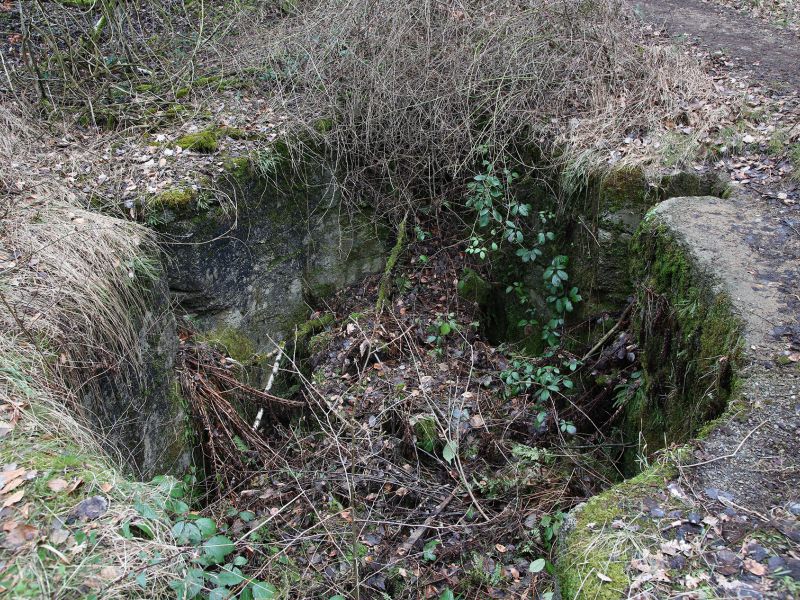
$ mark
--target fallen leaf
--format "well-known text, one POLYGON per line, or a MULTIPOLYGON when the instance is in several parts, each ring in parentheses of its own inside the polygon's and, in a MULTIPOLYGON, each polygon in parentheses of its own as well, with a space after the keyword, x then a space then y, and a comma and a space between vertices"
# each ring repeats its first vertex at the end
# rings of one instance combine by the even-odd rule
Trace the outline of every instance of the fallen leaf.
POLYGON ((10 481, 4 486, 2 490, 0 490, 0 495, 4 495, 12 491, 24 483, 26 481, 21 477, 15 479, 10 481))
POLYGON ((107 566, 102 568, 100 572, 100 576, 104 579, 108 581, 112 581, 118 579, 122 576, 123 572, 119 567, 111 566, 107 566))
POLYGON ((9 482, 21 477, 25 474, 26 470, 23 468, 18 469, 14 468, 7 471, 0 471, 0 489, 4 488, 9 482))
POLYGON ((113 484, 109 483, 104 483, 100 485, 100 489, 105 493, 109 493, 113 488, 113 484))
POLYGON ((14 528, 6 535, 5 542, 6 546, 15 549, 25 545, 36 539, 38 535, 38 528, 25 524, 20 524, 14 528))
POLYGON ((56 492, 60 492, 66 489, 68 485, 68 483, 65 479, 55 478, 48 481, 47 486, 51 491, 56 492))
POLYGON ((23 498, 24 494, 24 490, 22 490, 6 498, 1 508, 7 508, 18 502, 23 498))
POLYGON ((604 582, 611 582, 614 580, 608 576, 600 572, 595 573, 599 579, 604 582))
POLYGON ((744 566, 748 571, 754 575, 759 576, 763 576, 766 574, 767 570, 766 566, 761 564, 754 560, 750 558, 746 558, 744 561, 744 566))

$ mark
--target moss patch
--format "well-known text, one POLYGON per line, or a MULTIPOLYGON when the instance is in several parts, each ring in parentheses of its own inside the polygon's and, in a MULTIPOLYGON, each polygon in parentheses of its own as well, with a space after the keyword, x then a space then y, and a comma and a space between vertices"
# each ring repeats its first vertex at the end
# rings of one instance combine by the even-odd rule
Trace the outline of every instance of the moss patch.
MULTIPOLYGON (((633 277, 638 283, 638 310, 634 319, 634 326, 641 349, 646 394, 626 406, 623 430, 628 440, 634 442, 645 440, 647 453, 659 449, 666 443, 681 442, 690 439, 706 422, 721 415, 737 386, 736 373, 743 356, 742 324, 734 314, 731 300, 718 287, 711 274, 706 273, 695 264, 687 248, 655 217, 648 217, 632 243, 633 277)), ((625 462, 628 473, 633 469, 632 453, 625 462)))
POLYGON ((483 307, 488 301, 492 286, 475 271, 469 268, 465 268, 462 273, 457 286, 459 296, 467 301, 476 303, 483 307))
POLYGON ((162 192, 148 200, 148 206, 158 208, 166 208, 177 211, 186 210, 198 196, 198 191, 188 187, 176 187, 162 192))
POLYGON ((249 364, 257 355, 257 351, 254 342, 239 330, 233 327, 225 326, 197 335, 199 340, 214 346, 227 355, 242 364, 249 364))
POLYGON ((615 600, 626 597, 630 582, 628 567, 637 550, 637 545, 650 534, 658 535, 657 524, 644 518, 636 522, 637 530, 628 529, 633 524, 631 517, 641 513, 641 503, 642 499, 664 488, 665 483, 677 474, 675 468, 665 463, 652 467, 634 478, 619 484, 607 491, 590 499, 570 516, 574 521, 570 530, 564 536, 561 543, 561 552, 556 563, 556 575, 559 581, 562 597, 566 599, 585 598, 595 600, 615 600), (627 527, 617 528, 611 525, 621 518, 627 527))

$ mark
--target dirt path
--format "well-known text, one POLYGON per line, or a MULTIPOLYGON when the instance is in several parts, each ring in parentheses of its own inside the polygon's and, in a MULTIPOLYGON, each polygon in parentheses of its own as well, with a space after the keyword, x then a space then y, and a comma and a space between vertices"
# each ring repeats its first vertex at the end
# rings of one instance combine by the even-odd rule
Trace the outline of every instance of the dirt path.
POLYGON ((741 61, 742 67, 752 71, 754 78, 770 85, 786 89, 800 86, 800 41, 793 34, 773 27, 762 21, 747 16, 730 9, 696 0, 631 0, 637 13, 644 19, 663 26, 673 36, 688 35, 691 40, 699 38, 701 44, 713 51, 722 50, 732 58, 741 61))

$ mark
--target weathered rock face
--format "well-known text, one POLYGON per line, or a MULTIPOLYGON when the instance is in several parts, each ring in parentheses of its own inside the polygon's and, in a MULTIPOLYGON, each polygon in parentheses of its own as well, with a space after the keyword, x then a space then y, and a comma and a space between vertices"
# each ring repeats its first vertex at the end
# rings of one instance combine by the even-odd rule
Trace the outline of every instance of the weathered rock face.
POLYGON ((677 196, 720 195, 725 194, 725 183, 714 173, 689 173, 681 171, 668 174, 650 174, 638 167, 624 167, 612 171, 589 185, 584 202, 577 202, 571 207, 570 246, 569 252, 575 275, 574 279, 585 300, 582 312, 588 314, 607 309, 620 309, 634 290, 629 273, 630 249, 633 236, 648 210, 660 201, 677 196))
MULTIPOLYGON (((168 276, 170 287, 182 310, 195 316, 199 328, 213 336, 224 336, 233 345, 243 345, 258 352, 273 349, 272 343, 290 335, 294 326, 306 320, 313 302, 356 282, 365 275, 382 271, 385 259, 384 245, 377 229, 363 213, 343 214, 332 173, 322 164, 307 164, 299 168, 277 163, 274 173, 262 174, 244 158, 239 160, 229 174, 213 187, 218 188, 198 201, 211 207, 189 215, 179 215, 163 228, 170 238, 168 276)), ((227 349, 233 356, 243 348, 232 348, 227 349)))
POLYGON ((95 426, 109 450, 121 456, 139 478, 147 479, 156 474, 185 472, 190 464, 192 451, 191 428, 185 404, 179 393, 173 368, 178 346, 176 324, 165 283, 161 279, 148 293, 148 309, 136 324, 139 332, 139 349, 142 369, 123 364, 120 371, 109 371, 100 377, 96 387, 82 397, 82 405, 90 422, 95 426))

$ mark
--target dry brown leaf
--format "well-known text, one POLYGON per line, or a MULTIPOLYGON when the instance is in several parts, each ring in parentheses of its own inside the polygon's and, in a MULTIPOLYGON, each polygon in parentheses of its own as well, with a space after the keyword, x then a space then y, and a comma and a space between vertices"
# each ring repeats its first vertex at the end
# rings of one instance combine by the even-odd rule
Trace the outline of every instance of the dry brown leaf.
POLYGON ((767 572, 767 567, 750 558, 746 558, 744 561, 744 566, 748 571, 754 575, 759 576, 764 576, 767 572))
POLYGON ((38 528, 25 524, 20 524, 14 528, 6 535, 5 544, 10 547, 15 549, 25 545, 35 540, 38 536, 38 528))
POLYGON ((68 487, 68 483, 65 479, 55 478, 48 481, 47 486, 51 491, 56 492, 62 492, 68 487))
POLYGON ((101 491, 102 491, 107 494, 114 488, 113 484, 106 482, 108 483, 102 483, 100 486, 101 491))
POLYGON ((26 479, 19 477, 15 479, 8 482, 0 491, 0 495, 4 495, 12 491, 24 483, 26 479))
POLYGON ((83 482, 82 478, 77 477, 72 480, 66 490, 68 494, 72 493, 76 488, 80 486, 83 482))
POLYGON ((26 469, 22 468, 13 469, 6 471, 0 471, 0 488, 3 488, 11 481, 24 476, 26 469))
POLYGON ((5 499, 2 508, 7 508, 18 502, 23 498, 24 494, 24 490, 15 493, 5 499))
POLYGON ((121 568, 113 566, 107 566, 102 568, 100 572, 100 576, 104 579, 108 581, 112 581, 118 579, 122 576, 123 572, 121 568))

